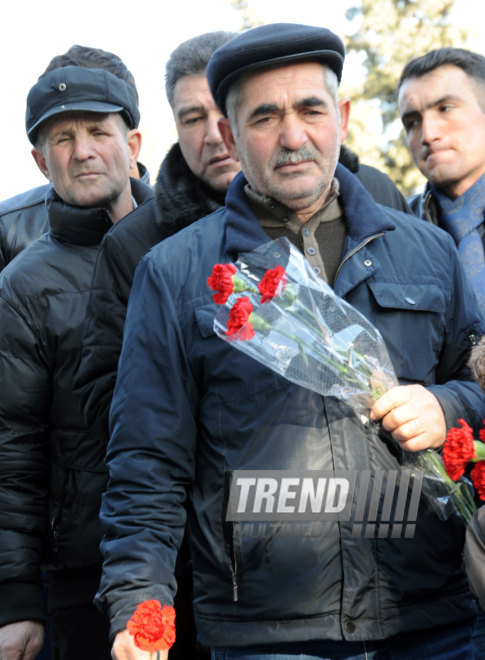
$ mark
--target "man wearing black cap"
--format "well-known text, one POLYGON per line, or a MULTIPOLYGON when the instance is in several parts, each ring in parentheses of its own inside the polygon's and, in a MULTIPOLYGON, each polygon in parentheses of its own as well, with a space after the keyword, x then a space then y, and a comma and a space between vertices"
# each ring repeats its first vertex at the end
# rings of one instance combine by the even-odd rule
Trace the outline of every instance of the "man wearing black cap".
MULTIPOLYGON (((464 527, 459 518, 441 519, 425 497, 420 497, 411 539, 392 524, 388 485, 401 476, 403 454, 442 446, 448 429, 464 416, 477 432, 485 413, 485 400, 466 366, 470 347, 483 328, 476 302, 449 236, 412 216, 377 205, 356 178, 338 163, 339 146, 345 136, 350 103, 336 96, 345 54, 340 38, 324 28, 278 23, 246 31, 215 51, 206 70, 212 94, 224 115, 219 125, 230 154, 241 161, 242 171, 231 182, 224 207, 157 245, 141 260, 133 284, 110 419, 112 433, 106 455, 111 479, 101 507, 104 565, 97 601, 109 611, 114 642, 113 655, 119 660, 154 658, 139 649, 130 618, 143 600, 169 607, 173 604, 175 558, 187 517, 194 569, 194 607, 200 640, 213 649, 213 659, 266 660, 349 658, 444 658, 455 649, 459 658, 472 658, 471 629, 476 611, 462 567, 464 527), (298 386, 218 337, 213 326, 218 309, 207 281, 215 264, 228 264, 280 237, 302 251, 313 270, 378 328, 386 343, 400 386, 391 388, 372 404, 369 421, 356 415, 345 401, 298 386), (307 508, 289 532, 274 522, 275 501, 299 516, 295 503, 303 476, 354 474, 357 486, 346 519, 325 522, 319 532, 310 532, 307 508), (361 524, 363 506, 373 524, 361 524), (271 514, 248 525, 253 514, 271 514), (362 489, 368 477, 373 495, 362 489)), ((155 625, 152 648, 166 648, 155 625)))
POLYGON ((50 575, 48 607, 51 615, 53 659, 110 658, 107 619, 91 604, 99 581, 101 559, 98 546, 102 533, 98 518, 99 501, 106 482, 104 436, 84 423, 80 403, 73 390, 74 375, 80 354, 86 307, 97 248, 104 234, 120 219, 153 194, 150 187, 137 180, 130 180, 129 171, 136 163, 140 148, 138 97, 131 73, 117 56, 98 49, 76 47, 77 65, 72 64, 72 52, 55 58, 30 91, 27 100, 26 127, 37 165, 53 185, 46 199, 49 230, 19 254, 0 274, 0 483, 0 657, 33 659, 42 645, 44 615, 41 579, 41 568, 50 575))
MULTIPOLYGON (((0 202, 0 271, 23 249, 41 235, 48 230, 48 218, 46 200, 52 189, 52 183, 37 187, 0 202)), ((116 71, 133 87, 137 104, 138 99, 133 76, 127 69, 125 74, 121 66, 113 59, 110 63, 101 50, 74 45, 63 55, 53 58, 46 71, 47 73, 61 66, 99 67, 102 60, 110 67, 109 71, 117 76, 116 71)), ((36 113, 44 111, 42 97, 45 90, 41 87, 34 92, 27 108, 27 123, 31 126, 29 138, 34 146, 37 133, 35 125, 36 113)), ((53 104, 63 104, 67 108, 76 106, 77 87, 66 87, 62 94, 65 98, 61 99, 61 90, 57 89, 58 95, 50 100, 53 104)), ((103 101, 104 90, 97 85, 99 81, 89 72, 92 98, 91 107, 106 105, 103 101)), ((130 170, 130 175, 148 184, 149 180, 148 172, 143 164, 136 161, 130 170)), ((110 100, 119 108, 120 95, 124 91, 117 85, 109 92, 112 97, 110 100)), ((45 118, 49 117, 49 109, 46 109, 45 118)), ((84 84, 80 78, 77 84, 84 84)), ((56 112, 55 105, 50 110, 56 112)), ((36 158, 35 149, 32 155, 36 158)))

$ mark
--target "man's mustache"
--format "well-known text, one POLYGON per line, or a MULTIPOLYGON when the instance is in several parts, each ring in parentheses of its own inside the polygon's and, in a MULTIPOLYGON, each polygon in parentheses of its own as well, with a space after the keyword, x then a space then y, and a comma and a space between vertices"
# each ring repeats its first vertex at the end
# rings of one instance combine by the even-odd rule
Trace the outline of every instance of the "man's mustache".
POLYGON ((275 162, 275 167, 276 167, 288 164, 294 164, 302 161, 309 160, 314 160, 314 156, 312 152, 309 148, 304 146, 297 150, 296 151, 288 150, 281 151, 277 158, 275 162))

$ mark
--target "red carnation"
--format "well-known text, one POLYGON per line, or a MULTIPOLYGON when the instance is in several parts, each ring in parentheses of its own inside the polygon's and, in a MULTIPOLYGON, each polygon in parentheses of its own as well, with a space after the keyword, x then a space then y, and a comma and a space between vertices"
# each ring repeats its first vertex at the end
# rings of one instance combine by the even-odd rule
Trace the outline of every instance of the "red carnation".
POLYGON ((214 265, 211 276, 208 278, 207 283, 211 290, 218 292, 213 295, 213 299, 216 304, 225 304, 227 300, 234 290, 233 276, 237 270, 233 263, 228 263, 226 264, 218 264, 214 265))
POLYGON ((470 476, 476 489, 480 499, 485 501, 485 461, 477 461, 474 466, 470 473, 470 476))
POLYGON ((459 419, 462 428, 451 428, 448 432, 443 449, 443 461, 447 472, 451 479, 456 481, 464 474, 467 463, 475 457, 475 453, 473 433, 472 429, 463 419, 459 419))
POLYGON ((261 303, 265 303, 271 301, 276 295, 280 295, 287 281, 285 269, 281 266, 276 266, 274 269, 267 270, 263 278, 258 284, 258 288, 262 295, 261 303))
POLYGON ((175 612, 174 608, 166 605, 162 606, 158 600, 148 600, 138 605, 132 617, 127 623, 127 630, 135 637, 135 643, 140 649, 154 654, 156 651, 169 649, 173 644, 175 640, 175 612))
MULTIPOLYGON (((479 438, 484 444, 485 442, 485 419, 484 421, 484 427, 482 427, 479 431, 479 438)), ((484 345, 485 347, 485 343, 484 341, 484 345)), ((485 377, 485 374, 484 375, 485 377)))
POLYGON ((253 306, 248 297, 240 297, 230 310, 226 333, 230 340, 234 339, 249 340, 255 335, 253 327, 249 319, 250 315, 253 310, 253 306), (237 332, 238 336, 234 338, 234 336, 237 332))

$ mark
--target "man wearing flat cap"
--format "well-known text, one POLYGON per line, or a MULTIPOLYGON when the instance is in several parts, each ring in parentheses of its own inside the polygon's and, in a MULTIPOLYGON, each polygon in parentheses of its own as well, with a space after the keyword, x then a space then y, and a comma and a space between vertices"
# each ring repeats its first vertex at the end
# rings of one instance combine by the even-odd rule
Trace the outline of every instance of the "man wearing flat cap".
MULTIPOLYGON (((187 518, 194 570, 194 605, 199 637, 212 651, 213 660, 278 660, 326 658, 426 658, 473 657, 470 640, 476 608, 461 565, 465 526, 457 516, 441 517, 416 473, 406 472, 404 456, 443 445, 447 430, 462 417, 477 431, 485 414, 485 401, 466 364, 471 345, 484 329, 476 302, 449 236, 403 212, 377 205, 355 177, 337 159, 347 129, 349 101, 337 98, 345 51, 340 39, 327 29, 295 24, 269 24, 242 33, 214 52, 206 71, 211 91, 223 114, 219 127, 230 154, 243 168, 230 184, 224 207, 157 245, 140 262, 132 288, 110 420, 112 432, 106 457, 111 480, 101 506, 103 571, 97 602, 109 612, 117 660, 167 658, 175 581, 172 570, 187 518), (367 415, 358 416, 348 402, 336 396, 324 396, 292 382, 234 345, 243 338, 225 341, 216 333, 213 267, 218 264, 228 269, 245 254, 269 249, 278 240, 273 257, 284 261, 287 247, 301 251, 313 271, 378 328, 386 344, 399 383, 374 401, 367 415), (327 518, 311 530, 308 508, 295 506, 303 477, 311 482, 316 507, 318 475, 355 480, 344 518, 327 518), (402 524, 402 496, 417 502, 411 528, 402 524), (292 524, 282 525, 280 511, 292 513, 292 524), (397 482, 401 498, 393 500, 397 482)), ((230 274, 228 296, 234 284, 230 274)))
POLYGON ((44 570, 49 576, 48 608, 52 624, 52 658, 60 660, 110 659, 109 623, 92 602, 99 582, 101 563, 99 544, 102 534, 97 511, 108 476, 104 463, 106 443, 94 426, 86 426, 73 382, 82 347, 83 326, 95 258, 100 240, 115 223, 152 195, 151 187, 137 180, 130 180, 129 172, 136 164, 140 148, 138 96, 132 75, 118 56, 98 49, 76 46, 66 54, 56 57, 31 89, 27 99, 26 127, 37 165, 53 185, 46 199, 49 230, 16 256, 0 273, 0 555, 0 658, 32 660, 41 648, 45 620, 41 575, 44 570))
MULTIPOLYGON (((52 181, 11 197, 0 202, 0 271, 4 268, 16 255, 37 238, 48 230, 47 198, 52 193, 52 181)), ((44 108, 45 98, 42 94, 47 90, 42 86, 35 90, 27 108, 27 120, 31 128, 29 139, 34 144, 37 133, 34 125, 39 116, 46 112, 46 117, 61 104, 66 107, 75 105, 76 95, 84 83, 82 77, 76 77, 76 86, 69 85, 69 90, 66 81, 60 83, 62 89, 58 89, 58 95, 51 98, 48 102, 55 105, 51 108, 44 108)), ((100 59, 106 58, 100 49, 90 48, 74 45, 65 54, 54 57, 45 73, 48 73, 56 68, 70 66, 78 66, 96 68, 100 66, 100 59)), ((93 95, 92 106, 96 105, 100 106, 108 100, 105 96, 108 88, 99 87, 99 78, 93 77, 90 82, 91 88, 88 95, 93 95)), ((149 184, 149 173, 142 163, 136 162, 130 170, 130 176, 149 184)), ((124 92, 116 83, 114 88, 109 90, 110 102, 119 105, 119 95, 124 92)), ((134 86, 133 75, 128 71, 127 83, 134 86)), ((113 74, 119 66, 110 64, 113 74)), ((138 104, 136 87, 133 88, 138 104)))

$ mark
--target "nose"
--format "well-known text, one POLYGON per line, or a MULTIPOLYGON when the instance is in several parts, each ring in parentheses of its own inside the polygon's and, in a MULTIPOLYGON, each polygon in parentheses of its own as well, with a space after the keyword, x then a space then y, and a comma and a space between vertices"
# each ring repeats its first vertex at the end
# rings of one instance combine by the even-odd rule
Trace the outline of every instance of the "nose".
POLYGON ((431 144, 434 140, 438 139, 440 134, 439 126, 439 122, 436 118, 429 116, 423 116, 421 122, 421 141, 423 145, 427 145, 431 144))
POLYGON ((284 115, 281 121, 280 144, 282 146, 289 150, 296 151, 308 140, 307 135, 302 122, 295 113, 289 113, 284 115))
POLYGON ((222 115, 219 113, 213 112, 208 115, 205 127, 205 134, 204 141, 208 144, 213 145, 217 145, 222 143, 222 138, 221 134, 219 130, 218 121, 222 115))
POLYGON ((73 144, 73 154, 76 159, 80 161, 85 161, 93 155, 93 142, 90 136, 86 134, 77 134, 74 139, 73 144))

